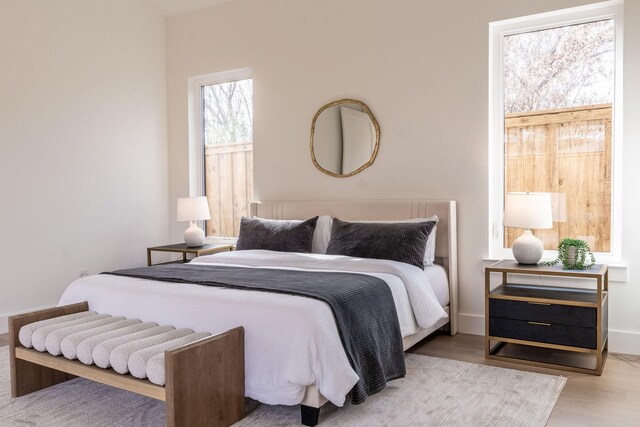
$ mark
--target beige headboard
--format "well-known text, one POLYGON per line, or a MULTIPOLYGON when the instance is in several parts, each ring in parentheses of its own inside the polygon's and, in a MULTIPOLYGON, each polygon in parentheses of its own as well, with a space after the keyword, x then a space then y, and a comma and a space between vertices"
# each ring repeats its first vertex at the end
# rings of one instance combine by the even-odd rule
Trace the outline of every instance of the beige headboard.
POLYGON ((423 218, 436 214, 439 218, 436 240, 436 262, 444 267, 448 271, 450 292, 450 304, 449 309, 451 321, 451 333, 455 334, 457 330, 458 292, 457 252, 456 215, 456 201, 443 200, 383 200, 381 201, 274 201, 252 202, 250 206, 250 215, 258 217, 272 219, 306 219, 318 215, 329 215, 345 220, 383 220, 423 218))

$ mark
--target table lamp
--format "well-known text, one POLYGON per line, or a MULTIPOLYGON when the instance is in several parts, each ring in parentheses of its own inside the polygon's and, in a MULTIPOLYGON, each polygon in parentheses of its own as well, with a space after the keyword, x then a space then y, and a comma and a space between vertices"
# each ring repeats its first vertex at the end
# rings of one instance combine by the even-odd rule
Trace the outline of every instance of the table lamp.
POLYGON ((187 198, 179 198, 177 202, 177 222, 190 221, 190 226, 184 233, 184 239, 187 246, 192 247, 198 247, 203 245, 205 240, 205 233, 201 228, 197 226, 196 221, 203 220, 210 220, 211 218, 207 198, 205 197, 191 197, 187 198))
POLYGON ((548 193, 535 193, 527 192, 525 193, 507 193, 505 200, 505 208, 503 222, 503 226, 508 227, 523 228, 526 230, 512 244, 513 255, 517 262, 521 264, 537 264, 542 257, 544 249, 543 242, 532 234, 530 229, 549 229, 553 227, 552 218, 551 195, 548 193))

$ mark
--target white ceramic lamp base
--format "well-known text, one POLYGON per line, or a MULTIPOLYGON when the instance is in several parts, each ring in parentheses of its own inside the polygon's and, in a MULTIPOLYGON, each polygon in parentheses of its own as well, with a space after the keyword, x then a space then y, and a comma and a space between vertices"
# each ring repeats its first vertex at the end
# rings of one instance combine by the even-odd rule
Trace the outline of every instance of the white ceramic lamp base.
POLYGON ((185 242, 188 247, 198 247, 203 245, 205 240, 205 234, 203 230, 197 226, 195 221, 191 221, 191 225, 184 233, 184 238, 185 242))
POLYGON ((512 249, 514 257, 518 263, 530 265, 538 263, 542 257, 544 249, 543 242, 532 234, 530 230, 525 230, 524 233, 513 242, 512 249))

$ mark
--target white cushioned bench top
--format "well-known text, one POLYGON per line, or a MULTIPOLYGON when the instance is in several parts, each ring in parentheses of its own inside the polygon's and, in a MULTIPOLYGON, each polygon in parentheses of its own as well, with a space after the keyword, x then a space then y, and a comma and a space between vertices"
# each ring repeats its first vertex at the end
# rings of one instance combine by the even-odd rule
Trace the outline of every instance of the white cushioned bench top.
POLYGON ((102 368, 112 368, 117 372, 123 374, 129 373, 138 378, 148 378, 153 384, 165 385, 164 352, 175 349, 211 335, 205 332, 196 333, 189 329, 176 329, 171 326, 160 326, 152 322, 142 322, 136 319, 128 319, 88 311, 39 321, 23 326, 19 332, 19 340, 22 346, 72 360, 76 359, 87 365, 94 364, 102 368))

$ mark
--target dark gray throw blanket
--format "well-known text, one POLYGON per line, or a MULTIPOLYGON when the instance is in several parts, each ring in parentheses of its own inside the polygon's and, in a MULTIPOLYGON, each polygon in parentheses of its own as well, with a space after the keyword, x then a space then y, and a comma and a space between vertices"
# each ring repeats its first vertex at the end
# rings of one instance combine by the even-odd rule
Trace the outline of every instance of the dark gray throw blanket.
POLYGON ((406 372, 402 338, 397 314, 391 291, 385 281, 379 278, 362 274, 335 272, 321 272, 277 269, 195 265, 184 264, 155 266, 114 271, 106 274, 164 281, 289 294, 321 300, 329 305, 333 311, 341 340, 350 364, 360 378, 351 391, 351 401, 355 404, 363 403, 367 397, 384 389, 388 380, 404 377, 406 372))

